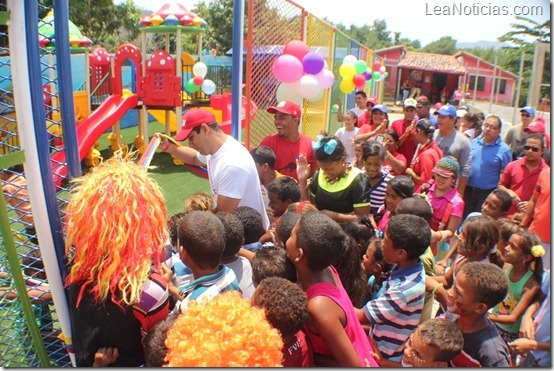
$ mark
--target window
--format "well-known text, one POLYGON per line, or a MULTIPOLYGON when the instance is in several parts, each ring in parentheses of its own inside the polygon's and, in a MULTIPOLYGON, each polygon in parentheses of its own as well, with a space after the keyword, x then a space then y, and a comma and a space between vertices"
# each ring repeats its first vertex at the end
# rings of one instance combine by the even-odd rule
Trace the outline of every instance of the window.
POLYGON ((507 80, 508 79, 501 79, 496 81, 497 85, 499 82, 498 89, 497 87, 498 94, 506 94, 507 80))
MULTIPOLYGON (((477 91, 485 91, 485 77, 483 76, 479 76, 477 82, 477 91)), ((474 75, 472 75, 471 77, 470 75, 469 90, 474 90, 475 86, 475 80, 476 76, 474 75)))

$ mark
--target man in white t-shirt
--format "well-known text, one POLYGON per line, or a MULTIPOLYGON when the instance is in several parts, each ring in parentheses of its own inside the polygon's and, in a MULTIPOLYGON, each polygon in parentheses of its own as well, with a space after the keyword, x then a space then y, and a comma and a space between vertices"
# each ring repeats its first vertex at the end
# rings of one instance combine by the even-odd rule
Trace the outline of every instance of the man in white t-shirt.
POLYGON ((160 136, 162 141, 159 148, 186 163, 198 166, 207 166, 211 190, 214 200, 216 211, 223 211, 233 213, 238 206, 250 206, 261 214, 265 230, 270 226, 263 202, 258 175, 254 161, 246 148, 232 137, 224 133, 211 112, 202 108, 198 109, 190 110, 183 116, 181 129, 175 137, 177 141, 189 140, 189 147, 175 145, 166 137, 160 136))
MULTIPOLYGON (((360 127, 367 122, 366 114, 367 110, 366 104, 367 102, 367 95, 364 90, 360 90, 355 92, 355 102, 356 106, 349 110, 355 113, 357 117, 358 121, 358 127, 360 127)), ((342 123, 345 119, 345 117, 342 113, 342 101, 339 99, 337 99, 338 109, 337 116, 337 120, 342 123)))

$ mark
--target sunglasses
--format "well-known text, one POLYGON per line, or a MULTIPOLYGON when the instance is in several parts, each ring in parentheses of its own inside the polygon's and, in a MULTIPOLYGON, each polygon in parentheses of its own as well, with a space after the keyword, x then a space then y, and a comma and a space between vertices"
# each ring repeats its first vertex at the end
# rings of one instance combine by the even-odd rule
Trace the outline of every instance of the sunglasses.
POLYGON ((526 113, 521 113, 522 118, 523 117, 527 117, 525 118, 531 117, 531 115, 526 113))
POLYGON ((532 146, 525 145, 523 146, 524 150, 528 151, 531 150, 534 152, 539 152, 540 150, 540 148, 532 146))

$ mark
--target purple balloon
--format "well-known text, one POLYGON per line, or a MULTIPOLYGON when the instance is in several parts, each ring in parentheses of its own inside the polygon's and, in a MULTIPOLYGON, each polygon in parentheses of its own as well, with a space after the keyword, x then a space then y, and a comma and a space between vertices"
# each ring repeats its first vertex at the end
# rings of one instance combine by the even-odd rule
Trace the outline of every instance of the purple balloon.
POLYGON ((371 80, 372 76, 372 74, 366 70, 363 74, 364 78, 365 76, 366 81, 369 80, 371 80))
POLYGON ((305 73, 314 75, 318 73, 323 69, 324 65, 324 59, 319 54, 314 52, 310 52, 303 57, 302 62, 305 73))

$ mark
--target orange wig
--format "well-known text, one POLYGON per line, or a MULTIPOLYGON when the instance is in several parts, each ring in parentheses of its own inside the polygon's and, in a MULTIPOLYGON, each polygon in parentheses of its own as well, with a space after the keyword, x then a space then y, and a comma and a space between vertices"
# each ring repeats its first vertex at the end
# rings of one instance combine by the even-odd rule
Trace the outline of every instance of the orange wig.
POLYGON ((206 302, 191 302, 189 306, 184 313, 180 315, 168 333, 165 342, 168 351, 165 359, 168 367, 281 367, 282 355, 281 350, 283 343, 279 332, 270 325, 266 319, 262 309, 252 307, 247 299, 242 299, 237 291, 228 291, 206 302))
POLYGON ((66 281, 67 285, 74 283, 82 285, 77 302, 78 306, 85 290, 92 292, 96 302, 104 302, 110 293, 113 302, 121 306, 134 304, 139 301, 141 288, 150 273, 152 264, 159 267, 163 255, 165 243, 168 237, 167 224, 167 212, 161 190, 155 181, 148 177, 147 171, 130 160, 116 156, 94 168, 86 175, 74 180, 75 185, 68 206, 66 254, 74 247, 70 261, 71 268, 66 281))

